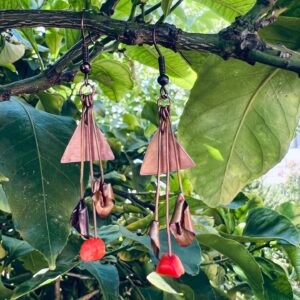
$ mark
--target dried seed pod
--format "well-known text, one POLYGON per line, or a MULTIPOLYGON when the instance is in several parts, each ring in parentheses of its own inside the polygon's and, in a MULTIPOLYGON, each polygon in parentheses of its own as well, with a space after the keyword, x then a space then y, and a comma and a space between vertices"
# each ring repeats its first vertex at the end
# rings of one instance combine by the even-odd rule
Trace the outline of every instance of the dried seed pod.
POLYGON ((89 220, 88 209, 85 203, 84 199, 80 199, 80 200, 74 209, 71 215, 71 219, 70 222, 73 227, 82 235, 85 237, 89 237, 89 220))
POLYGON ((103 218, 107 217, 110 213, 114 206, 115 201, 114 200, 114 195, 113 190, 111 184, 101 183, 100 180, 97 180, 94 185, 93 199, 96 210, 99 216, 103 218))
POLYGON ((170 224, 170 228, 173 235, 175 239, 179 245, 185 247, 191 244, 195 237, 195 234, 190 213, 188 204, 185 199, 183 194, 179 194, 176 203, 171 220, 170 224))
POLYGON ((159 232, 159 222, 154 220, 153 220, 150 225, 149 234, 151 242, 151 244, 154 254, 158 259, 159 256, 160 247, 159 232))

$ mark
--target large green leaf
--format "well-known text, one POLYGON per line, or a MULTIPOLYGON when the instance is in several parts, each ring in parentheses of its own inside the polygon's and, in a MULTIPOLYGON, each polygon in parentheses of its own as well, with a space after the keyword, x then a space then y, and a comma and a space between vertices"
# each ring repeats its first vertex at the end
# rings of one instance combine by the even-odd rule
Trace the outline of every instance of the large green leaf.
MULTIPOLYGON (((199 273, 199 266, 201 259, 201 249, 197 240, 195 240, 187 247, 180 247, 173 237, 171 237, 172 251, 177 255, 178 255, 181 260, 187 274, 194 276, 199 273)), ((128 230, 124 227, 120 227, 122 235, 128 239, 133 240, 137 242, 142 244, 150 250, 150 253, 152 253, 152 249, 149 236, 140 236, 128 230)), ((160 244, 161 248, 160 255, 167 253, 168 249, 167 240, 166 230, 160 230, 160 244)))
POLYGON ((273 210, 266 208, 255 208, 250 211, 246 220, 246 225, 244 229, 243 235, 249 236, 260 237, 265 237, 267 238, 284 240, 289 243, 295 245, 299 245, 300 241, 300 237, 299 233, 297 229, 289 219, 273 210))
POLYGON ((262 257, 256 257, 257 262, 259 263, 262 269, 264 281, 264 298, 262 299, 269 300, 290 300, 294 299, 293 297, 293 293, 291 285, 283 268, 272 261, 262 257))
MULTIPOLYGON (((161 51, 165 58, 166 68, 166 72, 172 82, 181 87, 185 89, 191 89, 194 83, 197 78, 197 75, 179 54, 174 52, 171 50, 161 47, 161 51)), ((150 67, 154 68, 158 68, 158 55, 154 47, 145 45, 143 46, 126 46, 126 53, 130 58, 150 67)))
POLYGON ((118 300, 119 298, 119 277, 117 269, 114 265, 104 265, 97 261, 98 262, 90 262, 86 263, 82 262, 80 263, 81 268, 85 269, 93 275, 97 280, 99 284, 102 296, 101 299, 106 300, 118 300))
POLYGON ((112 100, 119 101, 125 96, 125 94, 133 88, 133 81, 131 77, 131 73, 129 67, 125 64, 115 60, 109 59, 99 59, 94 61, 92 71, 90 77, 94 80, 98 82, 102 90, 106 96, 112 100))
POLYGON ((12 294, 12 290, 9 289, 5 287, 2 281, 1 280, 0 278, 0 299, 3 300, 8 300, 10 299, 12 294))
POLYGON ((244 246, 233 240, 227 239, 216 234, 203 232, 197 236, 200 243, 208 247, 216 250, 223 254, 229 258, 242 269, 246 277, 248 282, 256 296, 260 299, 264 299, 262 295, 263 295, 263 280, 261 272, 259 266, 252 255, 248 251, 244 246))
POLYGON ((21 101, 15 99, 0 103, 0 172, 10 179, 2 186, 6 193, 13 216, 15 226, 25 241, 45 255, 51 269, 55 268, 55 261, 65 244, 70 231, 69 220, 71 212, 78 200, 79 190, 78 178, 79 170, 78 166, 73 164, 61 164, 60 159, 75 127, 75 122, 68 118, 53 115, 39 111, 21 101))
POLYGON ((175 294, 179 295, 181 293, 179 293, 169 284, 168 279, 162 276, 156 272, 151 272, 147 277, 148 281, 154 286, 161 290, 170 294, 175 294))
POLYGON ((293 201, 289 201, 281 204, 276 207, 276 211, 283 215, 289 219, 296 225, 300 224, 300 205, 297 203, 293 201))
POLYGON ((81 239, 76 236, 70 236, 70 237, 66 246, 58 257, 57 260, 57 266, 55 270, 44 269, 40 273, 36 274, 30 279, 22 283, 14 290, 12 299, 17 299, 45 285, 49 284, 53 282, 58 278, 79 264, 79 262, 77 259, 73 259, 78 255, 81 243, 81 239))
POLYGON ((194 299, 209 300, 213 300, 217 299, 214 291, 206 274, 201 270, 197 276, 193 276, 185 275, 181 277, 181 281, 191 287, 194 293, 194 299))
POLYGON ((163 9, 164 16, 168 16, 169 13, 172 5, 172 1, 174 0, 162 0, 161 5, 162 11, 163 9))
POLYGON ((241 1, 233 0, 199 0, 198 2, 203 4, 220 15, 221 16, 226 20, 230 22, 234 20, 236 16, 239 16, 244 14, 251 9, 255 2, 255 0, 245 0, 241 1))
POLYGON ((2 235, 2 245, 4 249, 8 252, 9 260, 12 261, 16 259, 33 251, 34 249, 25 241, 14 238, 8 236, 2 235))
POLYGON ((2 187, 2 185, 0 185, 0 210, 4 211, 5 212, 9 213, 11 212, 10 209, 7 198, 4 191, 2 187))
POLYGON ((283 248, 286 252, 290 260, 291 265, 293 266, 297 275, 298 282, 300 279, 300 250, 299 246, 289 245, 282 245, 283 248))
POLYGON ((227 205, 247 183, 264 174, 284 156, 293 137, 297 126, 300 113, 299 107, 300 99, 300 88, 298 76, 290 72, 284 71, 259 64, 252 66, 236 60, 223 61, 212 55, 206 62, 201 72, 201 77, 195 84, 179 124, 179 135, 181 141, 195 161, 197 165, 191 172, 191 179, 198 194, 202 196, 205 203, 213 207, 220 205, 227 205))
POLYGON ((271 25, 266 27, 259 32, 259 35, 267 41, 276 44, 280 44, 292 49, 296 50, 300 48, 300 18, 288 17, 283 17, 283 16, 278 18, 278 19, 275 23, 271 25))

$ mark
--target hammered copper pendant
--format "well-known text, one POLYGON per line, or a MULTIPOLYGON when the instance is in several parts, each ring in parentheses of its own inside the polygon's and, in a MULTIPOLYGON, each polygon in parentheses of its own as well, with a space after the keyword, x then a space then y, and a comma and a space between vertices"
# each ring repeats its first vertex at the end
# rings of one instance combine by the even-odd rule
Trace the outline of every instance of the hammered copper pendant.
POLYGON ((89 135, 89 145, 85 145, 84 150, 83 161, 94 161, 105 160, 114 160, 114 155, 110 147, 103 134, 97 126, 95 126, 95 133, 89 128, 90 124, 93 120, 89 120, 87 124, 85 120, 81 120, 78 125, 70 141, 69 142, 61 159, 61 163, 81 162, 81 152, 80 148, 82 143, 84 143, 87 139, 87 135, 89 135), (98 148, 100 152, 99 155, 98 148), (81 140, 84 139, 84 141, 81 140))
MULTIPOLYGON (((170 148, 167 154, 166 149, 166 139, 168 138, 169 141, 172 141, 173 137, 173 133, 169 130, 167 134, 164 130, 161 134, 161 152, 160 169, 160 173, 165 174, 167 173, 167 163, 166 155, 170 156, 169 157, 169 172, 196 167, 194 162, 180 144, 175 140, 175 147, 170 147, 170 148), (178 165, 177 167, 175 151, 177 151, 178 159, 178 165), (166 136, 168 133, 168 137, 166 136)), ((155 133, 147 149, 141 169, 140 174, 143 175, 157 175, 158 171, 158 151, 159 137, 161 129, 158 129, 155 133)))

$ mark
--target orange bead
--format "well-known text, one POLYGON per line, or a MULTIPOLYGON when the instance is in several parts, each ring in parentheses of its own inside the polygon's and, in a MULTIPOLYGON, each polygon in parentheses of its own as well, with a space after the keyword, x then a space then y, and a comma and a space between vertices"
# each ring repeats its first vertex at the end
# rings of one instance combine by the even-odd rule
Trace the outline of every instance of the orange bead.
POLYGON ((80 250, 80 254, 81 260, 86 262, 100 260, 105 254, 105 244, 102 239, 98 238, 91 238, 83 242, 80 250))
POLYGON ((171 255, 167 254, 163 254, 157 266, 156 271, 159 274, 171 277, 178 278, 185 273, 185 272, 184 268, 180 259, 177 255, 173 254, 171 255))

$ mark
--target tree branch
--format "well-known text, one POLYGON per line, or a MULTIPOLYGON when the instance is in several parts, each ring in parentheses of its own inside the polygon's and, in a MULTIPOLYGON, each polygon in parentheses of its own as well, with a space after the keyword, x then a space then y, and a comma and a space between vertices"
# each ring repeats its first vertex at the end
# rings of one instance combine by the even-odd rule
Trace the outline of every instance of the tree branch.
MULTIPOLYGON (((257 31, 262 27, 274 22, 274 18, 270 19, 276 0, 258 0, 252 9, 242 17, 238 17, 234 23, 217 34, 206 34, 185 32, 170 24, 160 24, 156 26, 156 39, 158 44, 176 51, 196 51, 213 53, 226 59, 232 57, 253 64, 257 62, 295 72, 300 75, 300 54, 284 47, 266 43, 260 39, 257 31)), ((85 28, 97 35, 106 35, 108 40, 116 40, 125 44, 134 45, 153 44, 153 33, 154 25, 149 24, 129 22, 112 19, 102 13, 98 14, 87 10, 84 14, 85 28)), ((38 26, 80 29, 81 24, 82 12, 41 10, 0 10, 0 30, 28 27, 40 27, 38 26)), ((0 100, 8 96, 23 93, 31 93, 60 83, 64 81, 71 81, 74 76, 74 71, 63 71, 76 55, 71 51, 62 57, 57 63, 40 74, 34 77, 0 87, 0 100), (57 65, 62 67, 57 72, 57 65)), ((109 0, 100 8, 109 14, 116 4, 118 0, 109 0)), ((76 53, 77 57, 81 49, 77 43, 76 53)))
MULTIPOLYGON (((39 91, 48 89, 53 86, 60 84, 64 82, 72 82, 78 70, 79 66, 73 67, 72 66, 73 61, 77 59, 81 54, 82 45, 82 41, 79 41, 68 51, 59 59, 56 61, 54 65, 50 65, 46 70, 35 76, 11 83, 4 85, 0 85, 0 101, 3 100, 9 99, 10 96, 14 95, 18 95, 24 93, 34 93, 39 91)), ((93 40, 98 38, 100 36, 97 34, 92 34, 85 39, 89 45, 93 40)), ((102 47, 98 45, 95 45, 96 51, 93 51, 92 57, 96 55, 101 51, 102 47)))

